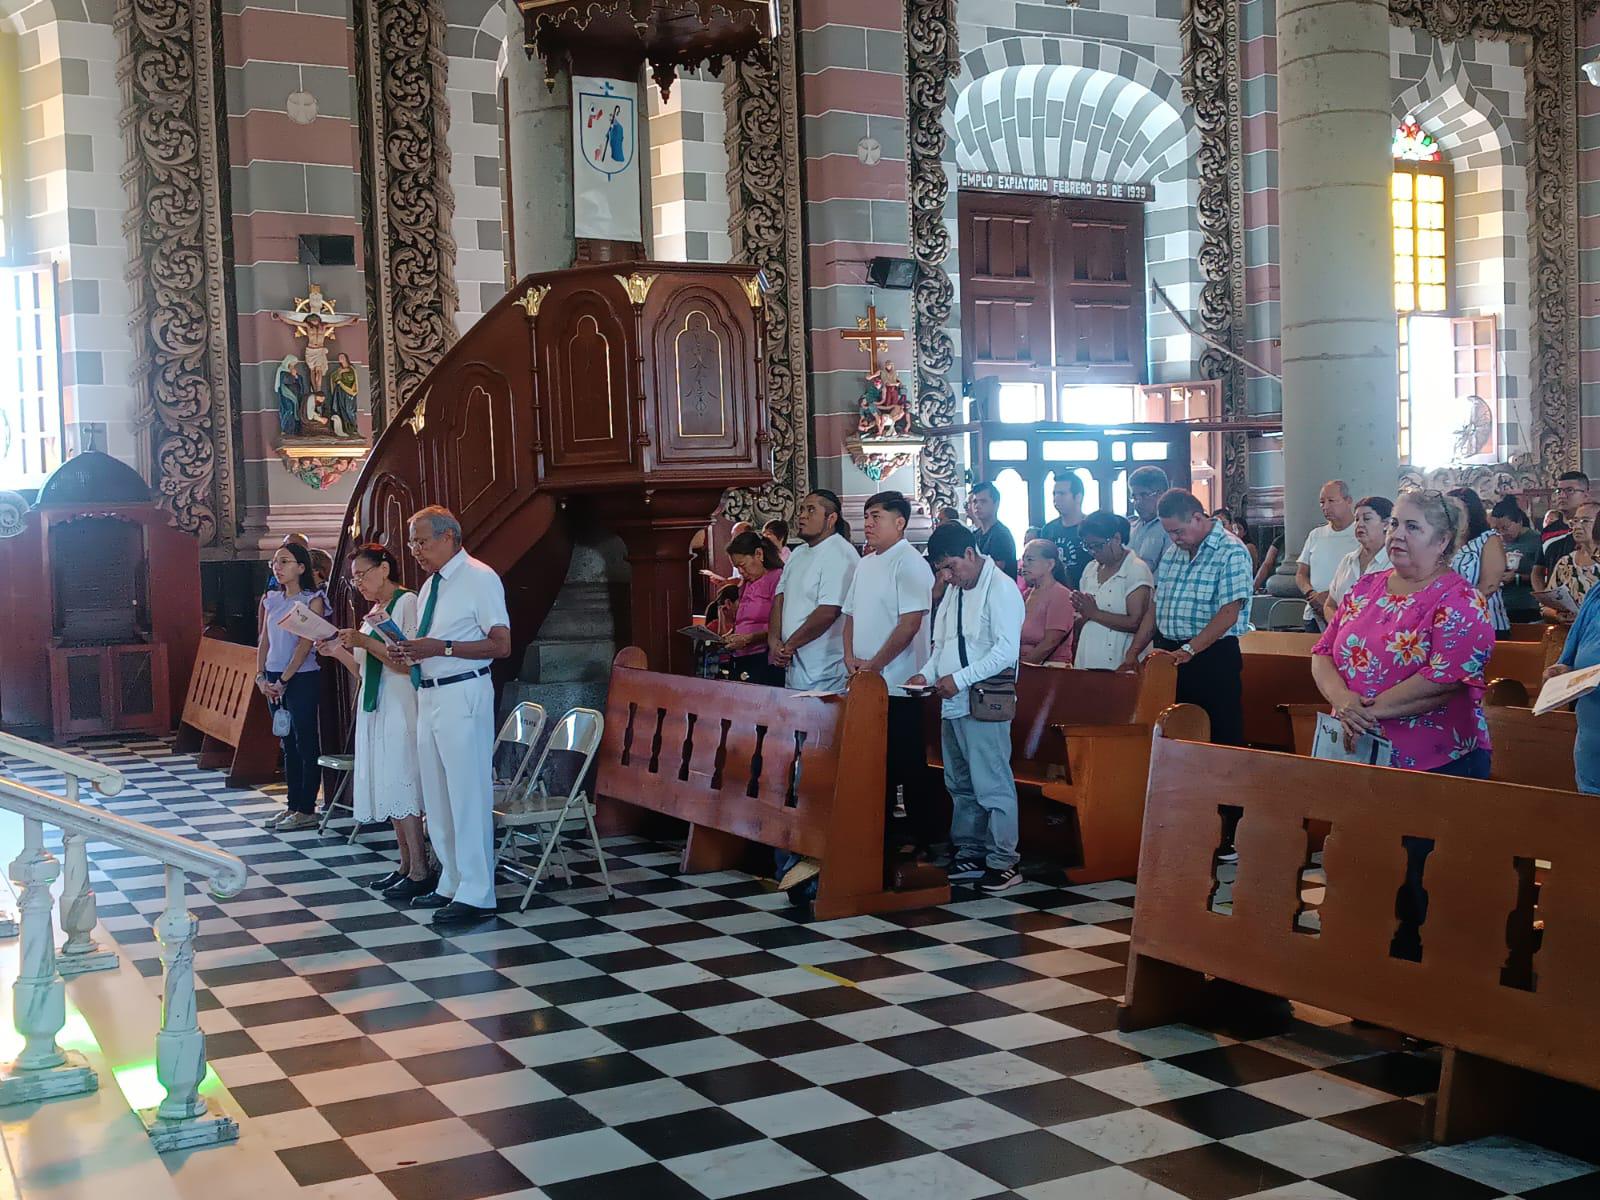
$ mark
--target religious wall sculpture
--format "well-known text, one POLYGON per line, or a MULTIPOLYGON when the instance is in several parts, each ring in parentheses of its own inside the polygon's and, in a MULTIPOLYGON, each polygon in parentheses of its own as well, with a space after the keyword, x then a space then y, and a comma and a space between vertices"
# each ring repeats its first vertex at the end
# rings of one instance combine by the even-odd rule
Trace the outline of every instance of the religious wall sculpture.
POLYGON ((731 519, 759 521, 774 518, 792 520, 800 499, 810 487, 810 479, 800 199, 801 191, 793 0, 775 0, 781 34, 772 43, 771 64, 748 62, 731 65, 725 78, 726 131, 732 260, 757 268, 764 285, 752 289, 751 300, 765 306, 765 357, 773 481, 759 489, 730 492, 724 508, 731 519))
POLYGON ((869 303, 866 316, 857 318, 857 329, 840 331, 841 339, 854 341, 868 359, 862 394, 859 399, 857 427, 844 446, 859 469, 875 484, 891 473, 911 465, 925 448, 925 429, 917 419, 893 361, 878 357, 888 351, 891 343, 904 339, 904 331, 890 328, 884 318, 878 316, 875 304, 869 303))
POLYGON ((217 0, 123 0, 116 13, 127 164, 130 320, 135 339, 140 464, 162 506, 172 513, 177 527, 198 537, 203 546, 232 550, 237 524, 234 391, 239 373, 228 300, 233 281, 225 250, 228 236, 226 114, 222 85, 221 8, 217 0))
POLYGON ((366 251, 369 328, 369 367, 372 379, 374 428, 379 431, 399 411, 456 340, 455 242, 451 231, 454 205, 447 140, 450 112, 446 92, 445 17, 442 0, 355 0, 362 173, 362 213, 366 251))
POLYGON ((323 491, 362 463, 369 448, 359 426, 359 376, 348 352, 337 348, 338 331, 359 320, 355 315, 339 313, 333 299, 324 295, 319 284, 312 283, 305 298, 296 298, 293 311, 271 313, 272 319, 289 327, 296 346, 303 340, 303 359, 291 351, 283 355, 274 373, 273 390, 279 429, 278 455, 287 470, 309 486, 323 491))
MULTIPOLYGON (((943 163, 946 140, 944 118, 949 82, 959 69, 955 0, 907 0, 905 12, 907 62, 908 168, 911 254, 918 267, 912 298, 915 377, 915 408, 920 425, 931 432, 955 423, 958 409, 951 379, 956 353, 949 328, 955 289, 944 265, 950 253, 950 236, 944 220, 949 181, 943 163)), ((955 503, 960 479, 955 443, 949 436, 930 436, 921 450, 918 493, 930 511, 955 503)))

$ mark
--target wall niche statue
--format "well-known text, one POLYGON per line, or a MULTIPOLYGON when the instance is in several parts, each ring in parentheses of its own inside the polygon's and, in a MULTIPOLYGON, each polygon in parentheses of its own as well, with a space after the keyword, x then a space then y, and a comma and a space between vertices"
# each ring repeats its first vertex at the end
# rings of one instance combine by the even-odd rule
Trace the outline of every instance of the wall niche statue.
POLYGON ((359 424, 359 376, 349 354, 337 348, 338 331, 356 322, 357 316, 339 313, 333 299, 324 295, 320 285, 312 283, 305 298, 296 298, 293 311, 271 313, 272 319, 289 327, 293 341, 281 358, 273 376, 273 390, 279 428, 278 454, 288 471, 309 486, 323 490, 360 465, 369 448, 359 424))

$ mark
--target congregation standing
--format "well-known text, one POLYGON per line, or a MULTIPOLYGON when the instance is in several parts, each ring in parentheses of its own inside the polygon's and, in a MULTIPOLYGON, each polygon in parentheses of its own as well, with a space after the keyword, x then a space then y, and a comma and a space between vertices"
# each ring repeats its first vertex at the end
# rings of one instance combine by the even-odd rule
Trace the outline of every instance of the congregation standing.
MULTIPOLYGON (((972 487, 965 524, 954 509, 939 510, 924 554, 907 539, 912 503, 893 490, 865 501, 862 551, 853 543, 838 494, 817 488, 796 508, 793 549, 785 522, 737 526, 727 548, 734 576, 715 580, 729 679, 819 694, 842 693, 856 674, 879 674, 888 688, 884 817, 895 853, 926 859, 948 843, 948 876, 997 894, 1021 882, 1017 791, 1010 754, 1018 669, 1027 664, 1130 673, 1154 652, 1176 664, 1176 700, 1203 709, 1215 744, 1244 745, 1242 642, 1264 564, 1232 513, 1208 514, 1198 499, 1148 464, 1128 476, 1130 515, 1083 511, 1083 481, 1068 473, 1052 489, 1057 516, 1025 542, 1019 559, 993 483, 972 487), (948 823, 923 749, 926 704, 936 703, 948 823)), ((272 584, 262 600, 258 687, 274 708, 283 749, 288 808, 269 823, 286 832, 316 825, 318 656, 341 663, 357 688, 353 806, 357 821, 394 823, 400 862, 377 886, 389 899, 432 910, 440 923, 494 912, 493 783, 494 698, 489 663, 510 653, 509 613, 499 575, 464 551, 460 523, 444 508, 424 508, 409 522, 407 547, 427 578, 416 594, 402 586, 400 564, 382 545, 361 546, 347 562, 349 587, 373 608, 362 624, 314 645, 278 626, 295 604, 326 616, 325 580, 303 539, 288 538, 272 558, 272 584), (385 618, 398 628, 398 640, 375 635, 385 618)), ((1567 474, 1542 531, 1510 496, 1488 508, 1467 489, 1354 498, 1344 481, 1330 480, 1318 495, 1325 521, 1308 535, 1294 567, 1307 627, 1319 635, 1312 653, 1313 679, 1346 738, 1381 737, 1398 768, 1487 779, 1493 752, 1482 707, 1488 654, 1513 621, 1542 615, 1572 622, 1564 653, 1549 674, 1600 664, 1600 567, 1587 477, 1567 474)), ((1578 778, 1582 790, 1600 792, 1600 699, 1579 701, 1578 778)), ((776 872, 799 895, 822 864, 780 853, 776 872)), ((1233 858, 1230 828, 1218 853, 1233 858)))

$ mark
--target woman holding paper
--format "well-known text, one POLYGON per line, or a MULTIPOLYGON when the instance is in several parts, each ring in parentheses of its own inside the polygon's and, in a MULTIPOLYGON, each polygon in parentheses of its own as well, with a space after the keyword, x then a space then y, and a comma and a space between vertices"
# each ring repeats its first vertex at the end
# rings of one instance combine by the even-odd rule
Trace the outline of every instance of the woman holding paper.
POLYGON ((770 662, 767 650, 768 630, 775 594, 783 573, 783 562, 771 540, 748 530, 733 538, 726 550, 741 579, 732 633, 726 638, 725 645, 732 656, 731 678, 773 686, 783 686, 784 672, 770 662))
POLYGON ((338 638, 319 645, 319 652, 338 658, 358 680, 352 805, 354 818, 362 824, 391 820, 396 830, 400 867, 371 885, 390 899, 405 901, 432 891, 435 884, 423 843, 421 783, 417 747, 417 693, 409 678, 409 664, 390 653, 383 634, 389 621, 404 640, 415 636, 418 624, 417 596, 399 585, 400 567, 394 556, 381 545, 371 544, 359 548, 350 558, 349 579, 360 596, 372 606, 359 629, 340 630, 338 638))
POLYGON ((1350 739, 1369 732, 1393 744, 1391 766, 1481 779, 1489 776, 1491 744, 1481 706, 1485 667, 1495 639, 1484 593, 1451 569, 1451 560, 1465 538, 1470 518, 1459 501, 1438 491, 1406 492, 1395 502, 1389 525, 1388 548, 1392 569, 1362 576, 1351 588, 1313 650, 1312 667, 1316 684, 1350 739))
POLYGON ((1572 551, 1558 559, 1550 574, 1547 593, 1536 594, 1545 600, 1544 612, 1558 621, 1567 622, 1574 620, 1575 612, 1565 607, 1564 602, 1555 602, 1559 589, 1564 588, 1573 606, 1581 606, 1590 590, 1600 581, 1600 560, 1596 559, 1594 533, 1595 522, 1600 513, 1600 504, 1586 503, 1579 507, 1571 523, 1572 551))
POLYGON ((306 546, 289 541, 274 553, 270 566, 278 587, 265 592, 260 603, 257 687, 270 704, 287 712, 291 729, 282 739, 284 775, 287 793, 287 810, 268 819, 265 825, 282 833, 314 828, 316 799, 320 784, 318 711, 320 692, 319 663, 311 641, 279 625, 299 604, 321 619, 328 613, 326 598, 314 587, 312 562, 306 546))

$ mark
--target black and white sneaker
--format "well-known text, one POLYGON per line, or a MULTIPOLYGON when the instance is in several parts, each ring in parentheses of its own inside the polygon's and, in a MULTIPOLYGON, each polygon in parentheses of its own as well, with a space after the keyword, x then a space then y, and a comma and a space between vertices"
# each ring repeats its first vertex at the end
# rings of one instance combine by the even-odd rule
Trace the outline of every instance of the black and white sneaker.
POLYGON ((980 859, 973 859, 956 857, 947 868, 947 878, 952 882, 980 880, 986 875, 985 863, 980 859))
POLYGON ((1003 892, 1023 882, 1023 877, 1015 866, 1001 869, 989 869, 984 873, 980 887, 982 891, 992 894, 1003 892))
POLYGON ((1219 864, 1234 864, 1238 862, 1239 856, 1237 849, 1230 845, 1218 851, 1216 859, 1219 864))

